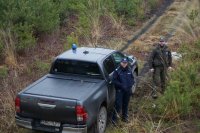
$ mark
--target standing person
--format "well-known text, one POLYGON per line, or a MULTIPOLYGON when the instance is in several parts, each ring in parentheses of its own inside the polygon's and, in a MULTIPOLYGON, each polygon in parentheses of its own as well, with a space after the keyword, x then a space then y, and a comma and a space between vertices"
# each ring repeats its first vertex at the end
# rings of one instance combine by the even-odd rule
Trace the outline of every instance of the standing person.
POLYGON ((159 86, 159 80, 160 78, 161 90, 161 91, 163 94, 166 86, 166 83, 167 69, 172 69, 172 57, 171 52, 167 46, 166 47, 166 43, 164 39, 164 38, 161 37, 158 45, 153 51, 150 57, 150 63, 149 61, 150 71, 153 72, 153 91, 152 96, 153 98, 157 98, 157 89, 159 86))
POLYGON ((115 109, 114 113, 113 114, 112 120, 113 124, 115 124, 118 118, 121 111, 122 109, 122 121, 127 122, 128 122, 128 106, 132 92, 132 90, 131 89, 134 84, 134 77, 132 73, 131 69, 128 64, 128 60, 129 59, 125 58, 123 59, 122 59, 119 67, 114 71, 113 78, 113 82, 115 86, 116 92, 115 109))

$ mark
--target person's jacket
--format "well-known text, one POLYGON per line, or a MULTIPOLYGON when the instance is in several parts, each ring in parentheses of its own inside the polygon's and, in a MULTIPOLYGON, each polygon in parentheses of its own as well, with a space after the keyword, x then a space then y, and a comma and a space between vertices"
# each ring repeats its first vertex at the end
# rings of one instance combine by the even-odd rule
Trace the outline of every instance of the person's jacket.
POLYGON ((149 62, 149 66, 150 68, 159 67, 166 67, 166 68, 171 66, 172 64, 172 57, 171 52, 167 46, 166 45, 162 47, 158 45, 153 51, 151 54, 149 62))
POLYGON ((124 68, 120 66, 121 67, 119 67, 114 71, 113 78, 113 82, 115 86, 116 89, 121 89, 127 91, 131 91, 131 89, 134 84, 134 78, 133 74, 131 70, 132 69, 127 66, 128 67, 124 68))

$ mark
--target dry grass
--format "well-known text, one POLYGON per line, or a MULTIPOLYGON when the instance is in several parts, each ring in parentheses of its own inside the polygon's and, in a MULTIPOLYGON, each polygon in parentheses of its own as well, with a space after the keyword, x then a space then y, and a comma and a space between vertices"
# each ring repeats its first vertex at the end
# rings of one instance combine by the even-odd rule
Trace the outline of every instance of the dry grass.
POLYGON ((112 24, 113 24, 113 28, 118 29, 116 30, 120 30, 118 31, 122 33, 125 31, 125 26, 124 28, 123 22, 124 18, 122 17, 115 17, 114 14, 109 13, 108 15, 111 20, 112 24))
POLYGON ((10 29, 7 29, 7 31, 0 30, 0 38, 4 44, 5 49, 4 53, 6 58, 5 59, 5 64, 9 66, 10 67, 15 68, 17 67, 17 63, 15 49, 15 44, 13 36, 12 37, 10 29))
POLYGON ((18 129, 15 124, 15 107, 14 103, 16 94, 16 90, 10 90, 4 89, 6 90, 0 90, 2 91, 0 95, 0 116, 1 114, 0 121, 0 132, 3 133, 15 133, 19 130, 18 129))

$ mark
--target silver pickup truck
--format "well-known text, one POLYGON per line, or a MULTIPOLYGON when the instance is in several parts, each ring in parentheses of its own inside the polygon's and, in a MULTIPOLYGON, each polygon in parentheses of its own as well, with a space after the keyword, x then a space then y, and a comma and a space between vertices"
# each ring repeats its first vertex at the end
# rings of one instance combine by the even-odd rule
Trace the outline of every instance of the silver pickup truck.
POLYGON ((44 76, 17 94, 15 102, 16 112, 16 123, 18 126, 34 130, 38 130, 47 132, 64 133, 87 133, 88 129, 91 129, 93 133, 104 133, 106 128, 108 112, 113 109, 115 98, 115 89, 112 83, 112 73, 118 66, 122 58, 128 57, 128 59, 134 74, 137 75, 138 71, 138 67, 136 59, 133 57, 127 56, 118 51, 109 49, 81 47, 76 49, 76 51, 69 50, 58 56, 52 64, 50 71, 50 73, 44 76))

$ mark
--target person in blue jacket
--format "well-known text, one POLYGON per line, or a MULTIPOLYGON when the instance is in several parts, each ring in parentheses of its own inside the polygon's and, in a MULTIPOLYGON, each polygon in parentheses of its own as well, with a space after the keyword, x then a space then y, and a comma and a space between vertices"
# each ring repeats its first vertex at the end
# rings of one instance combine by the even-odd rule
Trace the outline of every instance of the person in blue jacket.
POLYGON ((131 69, 128 64, 128 60, 129 59, 125 58, 123 59, 122 59, 119 67, 114 71, 113 78, 113 83, 115 87, 116 91, 115 109, 113 114, 112 119, 113 124, 116 124, 116 122, 120 116, 120 112, 122 111, 122 121, 127 122, 128 122, 128 107, 131 95, 132 95, 132 91, 131 89, 134 84, 134 77, 131 69))

